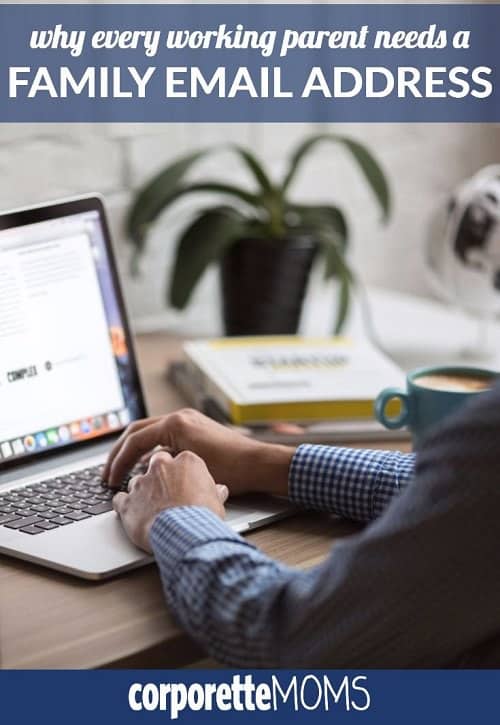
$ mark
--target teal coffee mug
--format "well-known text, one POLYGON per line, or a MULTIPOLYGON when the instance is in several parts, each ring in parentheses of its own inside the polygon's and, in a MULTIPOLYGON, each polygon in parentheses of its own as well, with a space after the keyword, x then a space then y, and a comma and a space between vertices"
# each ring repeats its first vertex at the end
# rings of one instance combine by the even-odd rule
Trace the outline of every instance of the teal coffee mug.
POLYGON ((407 374, 407 388, 406 392, 396 388, 387 388, 380 393, 375 402, 375 414, 378 421, 388 429, 397 429, 407 426, 412 432, 414 441, 417 445, 429 430, 447 416, 451 414, 472 397, 490 390, 498 379, 499 373, 484 369, 469 367, 450 367, 441 366, 421 368, 407 374), (398 415, 388 416, 387 405, 399 399, 401 408, 398 415))

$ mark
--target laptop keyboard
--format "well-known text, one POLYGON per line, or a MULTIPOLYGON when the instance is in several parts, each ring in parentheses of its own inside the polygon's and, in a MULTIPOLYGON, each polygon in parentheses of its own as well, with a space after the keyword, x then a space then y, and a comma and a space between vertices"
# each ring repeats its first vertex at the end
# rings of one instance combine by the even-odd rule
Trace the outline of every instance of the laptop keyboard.
MULTIPOLYGON (((0 494, 0 525, 30 535, 35 535, 90 518, 113 510, 112 500, 117 490, 111 490, 101 477, 105 465, 99 465, 58 477, 46 480, 0 494)), ((144 465, 137 465, 124 482, 120 490, 126 491, 131 477, 144 471, 144 465)))

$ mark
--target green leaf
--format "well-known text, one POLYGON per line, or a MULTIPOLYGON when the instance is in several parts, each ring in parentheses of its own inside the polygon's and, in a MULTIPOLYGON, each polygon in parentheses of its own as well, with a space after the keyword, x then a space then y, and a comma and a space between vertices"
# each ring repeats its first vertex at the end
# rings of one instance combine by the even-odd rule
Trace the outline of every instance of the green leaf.
POLYGON ((380 205, 383 212, 383 217, 385 221, 389 218, 391 204, 389 187, 383 171, 373 156, 365 146, 356 141, 343 137, 342 142, 350 151, 357 162, 380 205))
POLYGON ((260 197, 239 187, 233 185, 221 183, 215 181, 207 180, 179 187, 175 193, 169 199, 168 205, 182 196, 190 193, 199 192, 207 192, 221 194, 225 194, 233 196, 246 203, 252 206, 260 206, 260 197))
POLYGON ((274 188, 272 183, 264 169, 256 157, 244 148, 238 145, 230 145, 230 148, 240 155, 243 160, 254 176, 264 193, 273 193, 274 188))
POLYGON ((335 237, 319 233, 320 240, 322 245, 325 258, 325 279, 336 277, 338 280, 338 296, 337 311, 334 329, 334 334, 339 334, 346 320, 350 304, 350 292, 352 287, 355 283, 355 278, 348 265, 335 237))
POLYGON ((260 197, 235 186, 214 181, 203 181, 197 183, 182 185, 172 189, 160 189, 154 204, 150 202, 148 219, 144 213, 138 222, 136 216, 132 222, 129 217, 128 233, 136 248, 136 253, 132 258, 132 273, 136 273, 138 269, 138 259, 144 248, 146 235, 152 222, 156 219, 158 215, 182 196, 192 193, 208 192, 233 196, 251 206, 259 207, 261 203, 260 197))
POLYGON ((384 173, 376 160, 364 145, 351 139, 333 134, 319 134, 306 139, 296 150, 292 156, 289 167, 282 184, 283 193, 287 191, 305 157, 318 143, 329 142, 341 144, 348 149, 357 163, 383 211, 384 219, 388 218, 390 210, 390 191, 384 173))
POLYGON ((197 283, 208 266, 219 259, 227 248, 233 243, 247 234, 247 219, 236 210, 223 206, 201 212, 182 234, 178 244, 175 262, 169 286, 169 304, 178 309, 182 309, 186 306, 197 283))
POLYGON ((337 276, 339 277, 344 276, 351 280, 353 276, 351 271, 345 259, 343 252, 334 236, 329 235, 317 230, 316 234, 322 247, 323 254, 325 258, 325 272, 324 276, 326 280, 337 276))
POLYGON ((126 228, 128 235, 139 251, 143 249, 148 229, 151 224, 162 210, 170 203, 172 197, 177 198, 179 185, 185 175, 194 164, 209 152, 208 150, 201 150, 185 156, 168 166, 142 187, 136 197, 132 206, 129 211, 126 223, 126 228))
POLYGON ((346 320, 350 305, 350 294, 352 282, 348 277, 341 275, 339 279, 339 294, 338 298, 336 319, 334 329, 334 334, 337 335, 341 332, 346 320))
POLYGON ((320 234, 325 233, 336 238, 342 253, 345 252, 348 240, 348 226, 344 215, 337 207, 326 205, 291 205, 288 210, 298 217, 298 224, 304 231, 308 231, 313 235, 318 229, 320 234))

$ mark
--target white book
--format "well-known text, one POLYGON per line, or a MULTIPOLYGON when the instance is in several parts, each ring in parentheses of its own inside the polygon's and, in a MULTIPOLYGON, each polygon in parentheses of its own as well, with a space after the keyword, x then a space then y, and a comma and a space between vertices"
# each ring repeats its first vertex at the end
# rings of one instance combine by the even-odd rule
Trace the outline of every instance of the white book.
POLYGON ((366 340, 354 340, 342 337, 312 338, 293 336, 224 338, 184 343, 184 351, 189 371, 199 387, 225 411, 232 422, 238 424, 268 423, 274 421, 306 422, 332 420, 374 420, 373 405, 377 394, 385 387, 404 385, 404 374, 393 362, 366 340))

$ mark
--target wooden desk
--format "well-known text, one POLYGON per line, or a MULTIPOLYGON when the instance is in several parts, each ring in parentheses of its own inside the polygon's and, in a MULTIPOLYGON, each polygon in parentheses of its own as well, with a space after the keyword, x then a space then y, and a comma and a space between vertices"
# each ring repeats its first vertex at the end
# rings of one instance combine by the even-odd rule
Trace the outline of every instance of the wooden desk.
MULTIPOLYGON (((0 663, 2 668, 174 667, 186 665, 203 656, 199 648, 178 629, 165 606, 156 567, 151 565, 102 583, 90 583, 5 557, 0 557, 0 663)), ((352 523, 334 521, 326 515, 305 513, 250 534, 249 539, 271 556, 293 566, 306 567, 316 564, 328 553, 334 539, 352 533, 356 528, 352 523)), ((164 377, 166 362, 179 356, 179 343, 162 334, 141 336, 138 340, 138 354, 151 414, 172 410, 183 405, 182 399, 166 385, 164 377)))

